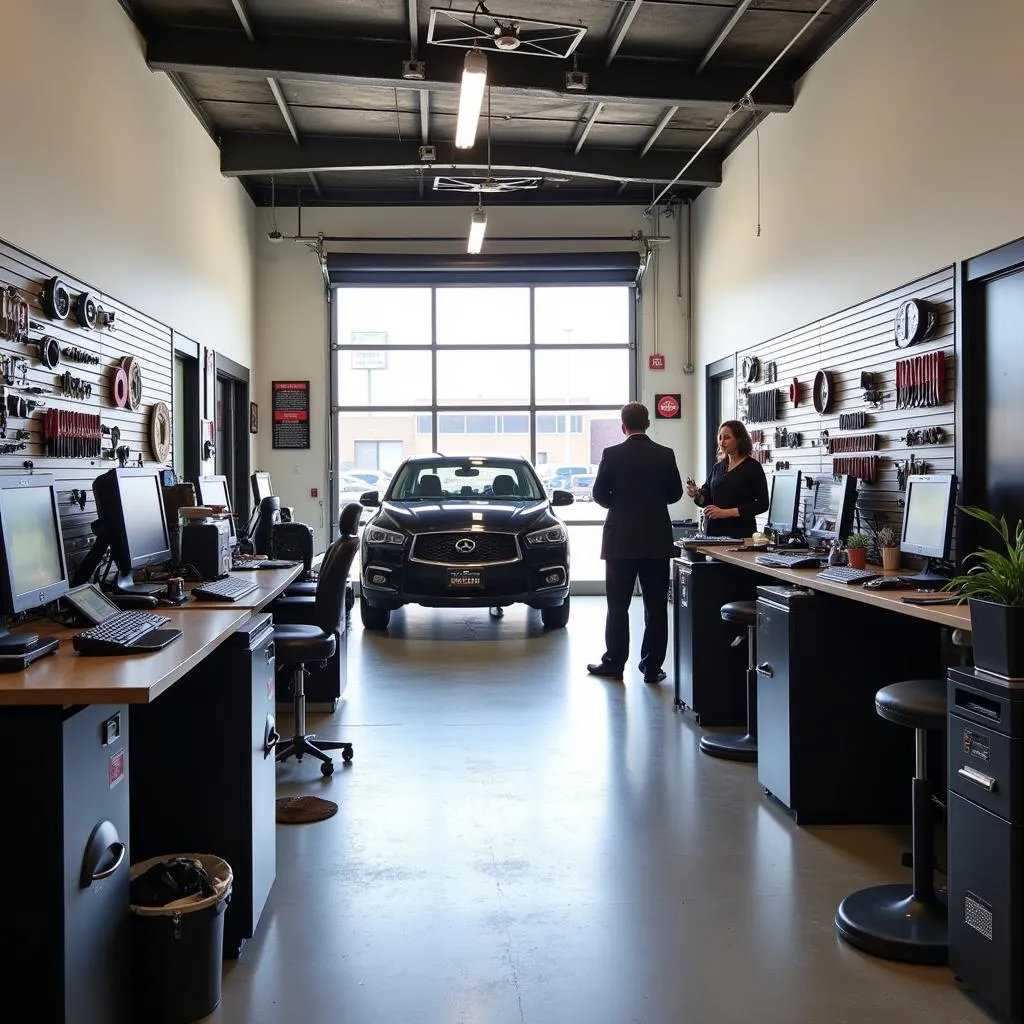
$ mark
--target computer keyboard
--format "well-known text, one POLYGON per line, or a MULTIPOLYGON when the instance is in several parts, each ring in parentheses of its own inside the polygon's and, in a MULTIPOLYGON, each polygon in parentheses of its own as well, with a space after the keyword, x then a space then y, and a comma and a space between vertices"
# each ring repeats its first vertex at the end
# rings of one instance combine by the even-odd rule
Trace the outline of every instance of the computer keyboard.
POLYGON ((192 589, 191 594, 198 599, 222 601, 236 601, 259 590, 258 586, 243 580, 228 577, 224 579, 204 583, 192 589))
POLYGON ((804 568, 821 568, 822 558, 806 554, 790 554, 774 553, 759 556, 755 559, 756 563, 767 567, 797 569, 804 568))
POLYGON ((878 573, 865 569, 860 569, 847 566, 833 566, 825 569, 817 574, 817 578, 847 584, 860 584, 877 577, 878 573))
POLYGON ((81 654, 108 654, 129 653, 133 651, 158 649, 182 634, 179 630, 160 630, 170 620, 168 616, 156 613, 137 611, 123 611, 73 636, 73 648, 81 654), (167 634, 166 638, 154 637, 154 633, 167 634))

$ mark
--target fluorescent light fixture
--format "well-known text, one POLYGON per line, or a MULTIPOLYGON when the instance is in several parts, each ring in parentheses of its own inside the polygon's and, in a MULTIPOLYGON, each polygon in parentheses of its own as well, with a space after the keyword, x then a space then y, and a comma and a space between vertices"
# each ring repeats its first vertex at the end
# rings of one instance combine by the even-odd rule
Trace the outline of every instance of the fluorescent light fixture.
POLYGON ((481 250, 487 222, 485 209, 477 208, 472 212, 470 227, 467 249, 468 254, 479 254, 481 250))
POLYGON ((468 149, 474 145, 484 92, 486 87, 487 63, 486 56, 480 51, 475 49, 468 52, 465 59, 456 129, 455 148, 468 149))

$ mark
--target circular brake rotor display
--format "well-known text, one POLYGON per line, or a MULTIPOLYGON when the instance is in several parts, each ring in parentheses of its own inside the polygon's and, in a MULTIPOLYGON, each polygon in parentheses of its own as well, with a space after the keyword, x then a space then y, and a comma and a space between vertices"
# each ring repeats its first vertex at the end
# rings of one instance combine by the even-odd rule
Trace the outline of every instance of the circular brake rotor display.
POLYGON ((111 387, 114 404, 117 408, 124 408, 128 405, 129 387, 128 375, 120 365, 113 368, 111 383, 111 387))
POLYGON ((171 445, 171 431, 170 412, 168 406, 162 402, 157 402, 151 407, 150 418, 150 441, 153 457, 156 462, 163 463, 167 461, 170 453, 171 445))
POLYGON ((126 356, 121 361, 121 367, 127 375, 129 389, 128 394, 128 406, 132 411, 136 411, 141 407, 143 391, 141 367, 137 359, 133 356, 126 356))

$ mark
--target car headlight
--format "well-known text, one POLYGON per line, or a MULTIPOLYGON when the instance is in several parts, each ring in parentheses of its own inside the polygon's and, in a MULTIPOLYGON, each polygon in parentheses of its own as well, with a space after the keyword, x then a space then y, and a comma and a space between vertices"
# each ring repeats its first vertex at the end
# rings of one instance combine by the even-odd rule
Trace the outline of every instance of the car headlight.
POLYGON ((561 525, 557 525, 528 533, 524 538, 527 544, 533 545, 556 544, 564 543, 567 540, 565 528, 561 525))
POLYGON ((370 526, 365 529, 364 534, 365 541, 369 544, 380 544, 400 546, 404 545, 405 537, 403 534, 375 526, 370 526))

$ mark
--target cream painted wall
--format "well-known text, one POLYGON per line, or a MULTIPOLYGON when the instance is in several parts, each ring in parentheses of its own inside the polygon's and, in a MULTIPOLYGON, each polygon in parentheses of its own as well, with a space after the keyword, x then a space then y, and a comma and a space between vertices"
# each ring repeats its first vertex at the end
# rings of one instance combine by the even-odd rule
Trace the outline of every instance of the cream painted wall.
POLYGON ((220 176, 218 151, 165 75, 148 71, 141 39, 115 0, 5 0, 3 7, 4 56, 0 68, 5 145, 0 146, 0 236, 248 367, 253 365, 254 210, 240 183, 220 176))
POLYGON ((698 363, 697 414, 702 417, 704 364, 853 304, 932 271, 1024 235, 1024 122, 1019 111, 1024 82, 1021 40, 1024 36, 1024 5, 1017 0, 892 0, 876 3, 802 81, 794 110, 769 117, 760 131, 761 237, 756 237, 756 138, 750 137, 725 164, 722 188, 705 192, 695 204, 695 327, 698 363))
MULTIPOLYGON (((318 547, 327 541, 324 519, 328 511, 326 469, 329 387, 326 357, 327 324, 323 280, 316 257, 298 242, 269 243, 265 236, 270 227, 269 211, 260 211, 260 234, 257 250, 258 383, 253 393, 262 413, 256 465, 271 472, 276 490, 295 508, 297 517, 315 527, 318 547), (311 380, 311 450, 301 452, 272 450, 270 428, 270 386, 273 379, 311 380), (312 487, 319 488, 320 500, 309 497, 312 487)), ((659 292, 658 347, 668 362, 666 371, 641 374, 641 399, 651 405, 655 393, 683 393, 684 420, 655 422, 650 436, 680 451, 689 447, 689 434, 694 430, 692 377, 684 376, 684 304, 678 300, 676 220, 662 216, 657 232, 672 239, 658 246, 658 267, 647 272, 640 335, 642 366, 646 368, 648 354, 654 351, 654 291, 659 292)), ((655 225, 636 207, 593 208, 563 207, 555 208, 502 208, 489 211, 487 251, 574 251, 636 248, 632 242, 496 243, 495 236, 577 236, 655 234, 655 225)), ((380 251, 443 252, 462 251, 469 217, 468 208, 305 209, 302 218, 302 233, 369 237, 392 236, 457 236, 459 243, 350 243, 348 251, 380 251)), ((279 229, 286 235, 297 233, 295 211, 282 209, 278 216, 279 229)))

